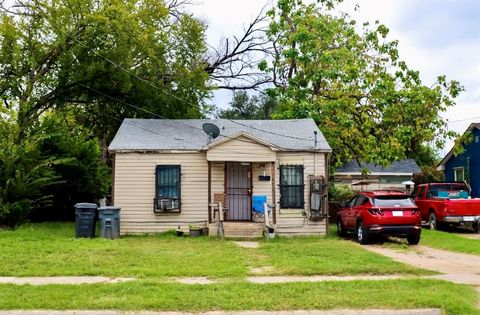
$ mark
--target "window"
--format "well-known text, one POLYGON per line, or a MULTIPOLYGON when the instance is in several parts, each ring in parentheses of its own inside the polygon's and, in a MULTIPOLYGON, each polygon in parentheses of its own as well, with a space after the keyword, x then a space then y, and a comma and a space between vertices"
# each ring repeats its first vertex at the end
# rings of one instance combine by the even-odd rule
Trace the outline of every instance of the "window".
POLYGON ((379 196, 374 199, 373 205, 377 207, 410 207, 415 206, 415 205, 411 198, 407 196, 379 196))
POLYGON ((348 203, 348 208, 350 208, 354 207, 355 204, 358 197, 356 196, 352 198, 348 203))
POLYGON ((156 191, 154 212, 158 212, 180 212, 181 180, 181 169, 180 165, 156 165, 156 191))
POLYGON ((369 201, 368 197, 367 197, 363 195, 359 195, 357 199, 354 206, 355 206, 355 207, 364 205, 365 203, 369 201))
POLYGON ((304 169, 303 165, 280 165, 280 208, 304 209, 304 169))
POLYGON ((457 167, 459 168, 454 168, 454 180, 457 181, 464 181, 464 168, 462 167, 457 167))
POLYGON ((475 136, 474 139, 475 143, 478 143, 479 141, 480 136, 479 138, 479 136, 475 136))

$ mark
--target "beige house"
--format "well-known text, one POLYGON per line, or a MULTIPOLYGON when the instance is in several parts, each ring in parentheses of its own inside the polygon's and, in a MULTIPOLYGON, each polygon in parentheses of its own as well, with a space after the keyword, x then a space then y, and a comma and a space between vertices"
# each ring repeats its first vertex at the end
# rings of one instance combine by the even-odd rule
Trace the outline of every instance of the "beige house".
POLYGON ((355 190, 361 191, 368 190, 405 190, 407 186, 403 183, 412 181, 415 174, 421 174, 421 170, 414 159, 406 159, 404 160, 393 161, 390 165, 383 167, 383 166, 370 163, 359 162, 355 160, 348 161, 336 170, 334 174, 334 184, 348 186, 355 190))
POLYGON ((160 232, 178 228, 188 231, 189 225, 208 226, 213 235, 221 216, 216 210, 221 202, 225 210, 224 222, 226 237, 229 228, 242 235, 242 229, 247 233, 258 227, 261 231, 264 226, 265 217, 258 213, 258 201, 265 198, 264 208, 272 210, 266 221, 278 234, 289 235, 325 234, 327 229, 327 183, 328 157, 331 149, 313 119, 285 120, 161 120, 125 119, 108 149, 114 156, 113 181, 113 203, 121 208, 121 234, 130 234, 160 232), (203 127, 205 123, 217 125, 220 134, 214 140, 204 132, 203 127))

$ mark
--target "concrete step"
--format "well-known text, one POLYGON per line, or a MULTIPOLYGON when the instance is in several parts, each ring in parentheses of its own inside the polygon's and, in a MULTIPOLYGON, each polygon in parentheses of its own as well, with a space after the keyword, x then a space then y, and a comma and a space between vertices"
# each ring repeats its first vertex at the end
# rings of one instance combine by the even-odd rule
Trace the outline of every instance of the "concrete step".
POLYGON ((263 233, 264 225, 260 223, 240 222, 224 222, 224 236, 231 238, 255 238, 262 237, 263 233))

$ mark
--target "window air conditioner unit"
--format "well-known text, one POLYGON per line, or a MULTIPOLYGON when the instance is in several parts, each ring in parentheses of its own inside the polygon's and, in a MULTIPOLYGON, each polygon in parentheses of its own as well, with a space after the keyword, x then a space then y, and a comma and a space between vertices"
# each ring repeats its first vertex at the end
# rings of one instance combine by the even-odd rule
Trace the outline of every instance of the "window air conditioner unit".
POLYGON ((154 211, 155 213, 174 212, 180 212, 180 199, 178 198, 154 198, 154 211))

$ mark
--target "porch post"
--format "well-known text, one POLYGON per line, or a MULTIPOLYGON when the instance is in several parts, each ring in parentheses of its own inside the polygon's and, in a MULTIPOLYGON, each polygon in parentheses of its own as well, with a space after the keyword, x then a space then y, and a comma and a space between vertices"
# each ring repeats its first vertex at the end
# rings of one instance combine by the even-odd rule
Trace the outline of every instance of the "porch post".
POLYGON ((276 192, 275 175, 275 171, 276 167, 275 162, 276 161, 271 162, 271 169, 272 187, 272 194, 273 212, 272 214, 273 224, 276 224, 276 208, 277 210, 276 201, 276 192))
POLYGON ((211 180, 212 166, 212 162, 210 161, 208 161, 208 200, 208 223, 212 223, 212 219, 211 206, 210 207, 211 201, 211 180))

